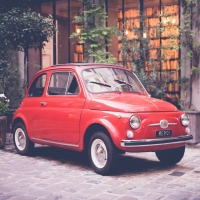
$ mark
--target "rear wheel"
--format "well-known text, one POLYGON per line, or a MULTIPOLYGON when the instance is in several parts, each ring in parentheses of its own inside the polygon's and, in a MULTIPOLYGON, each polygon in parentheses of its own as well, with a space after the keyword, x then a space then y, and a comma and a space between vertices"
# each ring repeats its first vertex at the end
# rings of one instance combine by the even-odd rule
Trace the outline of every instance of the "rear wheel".
POLYGON ((185 146, 182 146, 182 147, 170 149, 166 150, 158 151, 155 152, 158 159, 159 159, 161 163, 169 165, 175 165, 177 163, 183 158, 185 150, 185 146))
POLYGON ((89 159, 92 167, 96 173, 103 175, 108 175, 113 169, 116 163, 116 162, 118 155, 116 148, 113 143, 109 136, 108 136, 104 133, 99 131, 99 132, 94 133, 91 138, 89 144, 89 149, 88 151, 89 155, 89 159))
POLYGON ((14 128, 13 137, 14 144, 16 149, 19 154, 23 155, 27 155, 31 153, 34 147, 34 143, 28 138, 27 132, 24 124, 20 122, 21 123, 17 123, 14 128))

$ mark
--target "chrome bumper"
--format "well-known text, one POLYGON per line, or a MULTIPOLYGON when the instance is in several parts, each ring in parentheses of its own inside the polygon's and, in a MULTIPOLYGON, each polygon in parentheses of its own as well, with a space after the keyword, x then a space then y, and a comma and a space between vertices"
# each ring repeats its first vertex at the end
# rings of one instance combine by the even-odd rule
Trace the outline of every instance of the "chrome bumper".
POLYGON ((189 140, 193 139, 193 136, 191 135, 185 135, 183 136, 167 138, 148 139, 144 140, 122 140, 121 142, 121 146, 124 147, 137 147, 150 146, 163 145, 168 144, 181 143, 186 141, 189 140))

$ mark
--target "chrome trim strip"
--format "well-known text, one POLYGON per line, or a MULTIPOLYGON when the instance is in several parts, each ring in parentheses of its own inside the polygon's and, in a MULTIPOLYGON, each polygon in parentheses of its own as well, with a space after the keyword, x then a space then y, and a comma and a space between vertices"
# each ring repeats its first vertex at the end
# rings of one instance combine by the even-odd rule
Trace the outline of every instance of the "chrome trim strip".
POLYGON ((160 123, 156 123, 158 124, 150 124, 147 126, 160 126, 160 123))
MULTIPOLYGON (((160 123, 155 123, 157 124, 150 124, 147 126, 160 126, 160 123)), ((177 125, 177 123, 168 123, 168 125, 177 125)))
POLYGON ((121 142, 121 146, 124 147, 135 147, 152 146, 163 145, 167 144, 182 143, 188 140, 194 139, 192 135, 185 135, 183 136, 176 137, 164 138, 151 139, 141 140, 122 140, 121 142))
POLYGON ((134 148, 138 147, 136 148, 141 147, 149 147, 158 146, 171 144, 175 144, 184 143, 182 142, 177 142, 169 143, 159 144, 147 145, 143 145, 135 146, 137 145, 131 146, 127 146, 123 144, 122 143, 121 141, 121 146, 124 147, 130 147, 134 148))
POLYGON ((30 138, 37 141, 45 142, 51 144, 55 144, 65 146, 78 147, 79 147, 79 145, 67 143, 57 142, 43 139, 35 138, 30 138))

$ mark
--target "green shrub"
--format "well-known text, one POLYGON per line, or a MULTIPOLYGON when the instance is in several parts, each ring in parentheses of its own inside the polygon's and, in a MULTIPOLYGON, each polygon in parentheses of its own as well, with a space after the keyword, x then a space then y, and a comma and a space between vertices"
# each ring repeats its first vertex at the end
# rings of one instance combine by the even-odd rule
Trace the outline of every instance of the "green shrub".
POLYGON ((9 107, 9 100, 5 97, 0 97, 0 116, 1 116, 5 115, 9 107))

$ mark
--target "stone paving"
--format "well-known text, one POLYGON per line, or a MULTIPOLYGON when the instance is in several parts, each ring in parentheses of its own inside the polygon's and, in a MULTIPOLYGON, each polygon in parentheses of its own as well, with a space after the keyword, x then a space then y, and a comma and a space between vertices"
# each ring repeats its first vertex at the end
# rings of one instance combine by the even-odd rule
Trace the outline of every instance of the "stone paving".
POLYGON ((7 133, 7 142, 4 150, 0 150, 0 200, 4 200, 8 199, 15 200, 23 200, 48 199, 46 200, 77 199, 107 200, 111 199, 124 200, 146 199, 151 200, 161 199, 172 200, 178 200, 182 199, 187 200, 200 200, 200 145, 187 146, 184 158, 176 166, 170 167, 162 166, 157 159, 154 153, 128 153, 120 156, 118 169, 113 176, 101 176, 94 173, 90 166, 88 161, 84 155, 80 153, 67 150, 44 146, 37 146, 33 155, 29 157, 18 155, 14 149, 12 137, 7 133))

